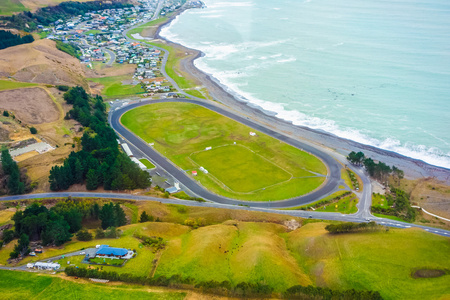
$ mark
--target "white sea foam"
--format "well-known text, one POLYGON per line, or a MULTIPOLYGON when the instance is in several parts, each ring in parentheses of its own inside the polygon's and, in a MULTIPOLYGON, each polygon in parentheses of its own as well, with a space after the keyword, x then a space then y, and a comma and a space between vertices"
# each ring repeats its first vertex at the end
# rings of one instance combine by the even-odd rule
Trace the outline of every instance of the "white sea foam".
POLYGON ((295 57, 291 57, 289 58, 277 60, 277 63, 286 63, 293 62, 297 60, 295 57))
POLYGON ((212 69, 201 59, 195 61, 195 65, 204 72, 211 75, 230 92, 242 101, 246 101, 263 109, 264 111, 273 112, 276 117, 291 122, 295 125, 302 126, 331 133, 337 136, 364 144, 391 151, 413 158, 425 161, 430 164, 450 168, 450 153, 444 153, 438 149, 433 147, 427 147, 423 145, 415 145, 412 143, 403 144, 395 138, 387 138, 383 140, 379 140, 371 137, 354 128, 341 128, 333 121, 307 115, 295 110, 289 110, 285 108, 286 104, 266 101, 257 98, 251 93, 242 90, 239 88, 246 85, 232 80, 238 78, 245 77, 245 73, 233 72, 225 72, 212 69))
MULTIPOLYGON (((223 33, 228 39, 219 40, 212 38, 210 42, 202 36, 203 42, 199 42, 186 33, 178 36, 166 28, 160 34, 173 41, 203 51, 206 56, 195 61, 195 66, 213 76, 239 99, 260 107, 266 111, 273 112, 278 118, 290 121, 294 124, 325 131, 340 137, 392 151, 436 165, 450 168, 450 154, 430 145, 439 145, 448 152, 448 135, 439 136, 439 132, 423 130, 423 136, 429 135, 429 144, 426 139, 418 140, 414 143, 414 137, 404 133, 419 129, 410 125, 411 121, 400 114, 396 116, 391 129, 379 133, 377 128, 386 128, 387 125, 370 127, 369 122, 365 123, 364 118, 379 120, 386 110, 379 109, 376 115, 371 114, 374 104, 356 96, 365 91, 368 85, 361 81, 353 83, 333 86, 333 81, 330 86, 337 92, 333 94, 333 105, 327 98, 326 88, 320 84, 330 84, 326 79, 336 80, 340 75, 326 71, 323 82, 316 79, 323 75, 315 70, 328 66, 323 58, 329 54, 338 53, 351 45, 346 36, 332 36, 328 41, 313 39, 308 43, 303 42, 303 37, 297 41, 282 39, 283 37, 296 35, 283 35, 282 28, 271 42, 253 41, 245 30, 231 31, 232 34, 240 33, 235 40, 233 35, 227 36, 223 33), (262 69, 274 67, 266 71, 272 72, 276 69, 273 65, 279 65, 280 69, 296 67, 296 74, 308 77, 307 85, 313 87, 312 91, 304 90, 291 94, 295 89, 286 90, 286 94, 267 92, 267 101, 259 98, 264 92, 256 92, 254 84, 261 84, 261 80, 266 80, 260 74, 268 74, 262 69), (342 122, 342 118, 333 116, 329 112, 331 107, 339 113, 345 112, 345 108, 351 109, 349 102, 340 101, 347 96, 347 101, 352 95, 356 92, 354 103, 358 103, 359 109, 354 109, 354 123, 342 122), (311 50, 296 58, 290 54, 298 53, 298 49, 311 50), (292 44, 297 51, 281 53, 292 44), (345 93, 338 91, 341 87, 349 90, 345 93), (292 99, 295 94, 304 98, 292 99), (316 60, 308 60, 309 56, 316 60), (301 62, 304 68, 299 68, 301 62), (274 47, 284 43, 281 47, 274 47), (326 91, 321 93, 322 87, 326 91), (321 51, 320 55, 314 54, 321 51)), ((231 23, 230 9, 237 12, 240 5, 246 13, 246 8, 258 4, 249 1, 236 3, 224 2, 211 3, 207 0, 207 10, 192 10, 192 14, 206 16, 223 15, 231 23)), ((383 105, 388 104, 388 93, 380 91, 381 86, 375 85, 371 89, 369 96, 379 99, 376 104, 383 105)), ((295 17, 286 11, 281 18, 283 26, 288 26, 295 17)), ((374 73, 372 78, 385 76, 384 73, 374 73)), ((355 74, 361 75, 360 69, 353 68, 351 72, 360 72, 355 74)), ((316 7, 317 3, 313 2, 305 8, 316 7)), ((353 62, 345 56, 342 63, 353 62)), ((387 114, 386 119, 388 123, 394 120, 387 114)), ((405 90, 393 90, 401 95, 405 90)), ((271 9, 270 14, 274 15, 279 13, 271 9)), ((358 68, 362 69, 365 64, 359 64, 358 68)), ((436 76, 440 73, 436 71, 432 74, 436 76)), ((393 87, 382 87, 386 90, 393 87)), ((338 64, 331 65, 337 68, 338 64)), ((211 29, 207 34, 211 35, 211 29)))
POLYGON ((223 17, 223 16, 219 14, 214 14, 216 15, 204 15, 199 18, 219 18, 223 17))

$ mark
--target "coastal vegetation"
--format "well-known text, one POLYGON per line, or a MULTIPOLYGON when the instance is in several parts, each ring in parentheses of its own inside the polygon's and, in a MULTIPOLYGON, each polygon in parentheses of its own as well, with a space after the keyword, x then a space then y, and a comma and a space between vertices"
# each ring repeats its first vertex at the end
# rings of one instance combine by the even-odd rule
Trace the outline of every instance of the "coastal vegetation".
POLYGON ((120 152, 116 141, 117 137, 114 131, 107 123, 106 108, 101 97, 97 96, 94 98, 88 95, 82 87, 75 87, 64 93, 64 98, 68 104, 72 104, 73 108, 67 113, 66 118, 71 118, 76 120, 86 128, 81 139, 82 150, 77 152, 71 152, 68 158, 65 159, 62 166, 54 166, 50 171, 49 181, 50 183, 50 189, 55 191, 64 190, 75 184, 86 183, 87 190, 95 190, 98 186, 102 186, 108 190, 120 190, 142 188, 146 188, 150 186, 150 177, 148 173, 143 171, 124 154, 120 152))
POLYGON ((22 36, 14 34, 8 31, 2 30, 0 30, 0 50, 3 49, 17 45, 28 43, 32 43, 34 40, 33 36, 29 34, 22 37, 22 36))
POLYGON ((159 103, 136 108, 124 114, 121 121, 126 127, 149 143, 154 143, 155 149, 188 172, 197 171, 195 178, 204 186, 214 192, 229 197, 245 200, 255 200, 262 201, 287 199, 307 193, 319 187, 324 181, 325 177, 316 174, 326 174, 326 167, 320 160, 312 155, 277 140, 262 133, 255 133, 255 137, 249 134, 253 129, 243 125, 200 106, 186 103, 159 103), (201 171, 201 167, 205 168, 208 172, 201 171))
POLYGON ((372 197, 379 201, 374 201, 371 207, 371 211, 374 213, 386 215, 394 216, 408 222, 413 222, 416 217, 416 210, 413 208, 411 206, 408 194, 404 191, 397 188, 391 186, 389 192, 385 196, 379 195, 372 197))

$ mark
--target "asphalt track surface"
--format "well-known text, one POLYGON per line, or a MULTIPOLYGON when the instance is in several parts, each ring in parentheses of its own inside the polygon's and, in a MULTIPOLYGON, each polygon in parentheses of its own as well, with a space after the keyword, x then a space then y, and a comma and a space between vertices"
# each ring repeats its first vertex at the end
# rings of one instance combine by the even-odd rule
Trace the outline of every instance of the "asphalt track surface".
POLYGON ((110 123, 113 129, 123 138, 153 160, 156 164, 169 173, 184 186, 199 197, 218 203, 234 205, 246 205, 254 207, 268 207, 268 202, 248 201, 243 201, 232 199, 215 194, 207 190, 190 177, 182 170, 171 162, 165 157, 155 150, 144 141, 126 128, 120 122, 121 116, 128 111, 144 105, 151 105, 155 103, 189 103, 199 105, 211 110, 277 139, 316 156, 322 160, 328 168, 328 175, 324 184, 318 189, 306 195, 284 200, 275 201, 271 202, 271 208, 284 208, 297 206, 307 204, 322 198, 337 190, 341 180, 341 165, 332 157, 318 149, 276 132, 266 127, 259 125, 251 120, 232 113, 215 105, 195 100, 185 99, 161 99, 159 100, 149 100, 135 103, 114 109, 110 114, 110 123))

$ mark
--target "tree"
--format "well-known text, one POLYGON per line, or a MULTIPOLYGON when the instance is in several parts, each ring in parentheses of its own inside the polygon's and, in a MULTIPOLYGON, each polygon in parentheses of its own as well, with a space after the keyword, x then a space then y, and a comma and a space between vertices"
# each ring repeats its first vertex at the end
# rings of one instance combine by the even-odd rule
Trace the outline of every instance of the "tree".
POLYGON ((89 241, 93 239, 93 235, 86 229, 81 229, 76 235, 77 239, 80 241, 89 241))
POLYGON ((94 205, 92 207, 92 217, 96 220, 100 219, 99 218, 101 209, 100 208, 98 204, 99 203, 94 203, 94 205))
POLYGON ((113 226, 108 228, 107 229, 105 233, 105 237, 108 238, 117 238, 119 236, 119 232, 116 228, 116 227, 113 226))
POLYGON ((109 228, 107 227, 115 226, 116 222, 114 210, 114 205, 111 201, 108 205, 108 203, 103 205, 103 206, 100 213, 100 220, 102 221, 101 226, 104 229, 109 228))
POLYGON ((115 226, 118 227, 125 225, 126 225, 127 222, 125 213, 118 202, 115 206, 114 208, 115 212, 115 219, 116 221, 115 226))
POLYGON ((3 110, 3 116, 8 117, 9 117, 9 112, 5 110, 4 112, 3 110))
POLYGON ((33 134, 37 134, 37 129, 34 127, 30 127, 30 133, 33 134))
POLYGON ((12 241, 14 238, 14 232, 13 230, 9 230, 7 229, 3 231, 3 241, 5 245, 12 241))
POLYGON ((351 151, 347 157, 347 160, 354 164, 359 165, 361 165, 363 163, 365 156, 363 152, 357 152, 351 151))
POLYGON ((99 184, 98 178, 98 174, 96 170, 94 169, 89 169, 89 170, 86 177, 86 188, 89 190, 96 190, 99 184))
POLYGON ((139 222, 141 223, 151 221, 153 221, 153 216, 149 216, 146 212, 147 211, 143 211, 141 214, 139 222))
MULTIPOLYGON (((14 252, 13 250, 14 255, 12 255, 18 257, 16 256, 22 255, 22 256, 26 255, 30 252, 29 245, 29 238, 27 234, 22 234, 19 239, 17 244, 14 248, 14 252)), ((13 258, 11 255, 11 254, 9 255, 13 258)))

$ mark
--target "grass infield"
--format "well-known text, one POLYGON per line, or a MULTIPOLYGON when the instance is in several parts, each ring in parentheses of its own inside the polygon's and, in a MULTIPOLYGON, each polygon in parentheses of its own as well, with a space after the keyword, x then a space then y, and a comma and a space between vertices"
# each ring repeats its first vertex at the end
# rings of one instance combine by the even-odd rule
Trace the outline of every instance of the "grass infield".
POLYGON ((187 103, 158 103, 137 108, 125 113, 121 120, 126 127, 149 143, 154 143, 154 148, 188 173, 196 170, 198 175, 194 177, 206 188, 220 195, 237 199, 263 201, 287 199, 305 194, 317 188, 325 181, 326 167, 319 159, 314 156, 257 131, 256 136, 249 136, 253 129, 200 106, 187 103), (208 175, 199 170, 200 165, 208 171, 208 175), (205 152, 208 147, 212 148, 205 152))

